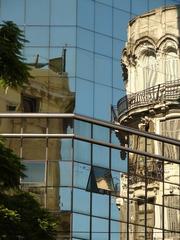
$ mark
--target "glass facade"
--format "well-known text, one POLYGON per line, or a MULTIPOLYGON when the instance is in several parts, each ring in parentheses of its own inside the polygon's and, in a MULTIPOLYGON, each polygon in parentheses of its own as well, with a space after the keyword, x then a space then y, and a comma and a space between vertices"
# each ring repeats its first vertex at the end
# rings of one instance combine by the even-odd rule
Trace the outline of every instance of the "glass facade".
POLYGON ((16 127, 17 121, 27 121, 27 118, 32 121, 40 120, 48 123, 54 122, 54 118, 59 119, 63 123, 71 122, 72 129, 70 134, 66 131, 53 134, 47 132, 48 124, 43 126, 46 128, 46 133, 39 134, 29 126, 27 134, 27 126, 21 128, 20 132, 12 133, 3 132, 3 136, 7 138, 8 145, 18 153, 19 152, 27 169, 25 173, 26 177, 21 180, 23 189, 33 192, 36 197, 44 207, 57 214, 62 222, 59 227, 59 233, 57 239, 111 239, 115 240, 128 239, 167 239, 169 238, 178 239, 180 222, 179 218, 180 204, 180 192, 179 188, 180 184, 180 167, 179 160, 167 155, 162 149, 166 149, 167 143, 180 152, 180 142, 172 139, 166 139, 160 136, 120 126, 103 121, 77 115, 65 114, 46 114, 39 116, 34 116, 26 114, 5 114, 1 116, 1 122, 7 121, 7 117, 16 127), (147 148, 148 144, 140 148, 120 145, 116 135, 124 132, 133 139, 138 137, 141 142, 151 142, 151 146, 157 146, 161 145, 161 154, 153 153, 147 148), (126 157, 124 160, 120 157, 122 152, 126 152, 126 157), (76 127, 82 130, 79 133, 75 132, 76 127), (38 150, 36 153, 32 152, 32 148, 38 150))
MULTIPOLYGON (((112 105, 116 105, 118 100, 126 94, 123 84, 120 58, 127 39, 127 27, 130 20, 135 17, 154 8, 179 3, 174 0, 21 0, 0 0, 0 21, 14 21, 24 32, 27 42, 24 49, 25 60, 32 68, 32 74, 35 78, 33 88, 22 94, 13 98, 7 96, 1 112, 7 112, 72 113, 88 116, 84 118, 78 117, 45 116, 41 115, 31 118, 18 116, 11 119, 9 116, 1 119, 0 131, 8 138, 8 145, 22 158, 27 170, 25 178, 21 180, 23 188, 33 192, 42 205, 53 212, 59 212, 64 219, 60 225, 58 239, 108 240, 163 239, 171 238, 174 240, 179 238, 180 224, 179 214, 180 208, 179 193, 180 179, 180 166, 178 161, 180 148, 179 143, 165 142, 156 138, 136 134, 125 129, 115 131, 116 126, 103 121, 112 121, 111 110, 112 105), (144 189, 136 197, 132 193, 133 183, 138 183, 144 189), (124 134, 136 137, 123 144, 119 136, 124 134), (165 174, 169 169, 175 169, 176 173, 174 178, 168 178, 165 174), (156 156, 148 156, 155 151, 147 147, 148 143, 157 147, 156 156), (141 143, 139 149, 134 139, 138 139, 141 143), (159 202, 154 200, 155 194, 159 194, 159 202), (136 160, 139 164, 136 170, 133 165, 136 160), (176 149, 176 158, 173 157, 172 149, 176 149), (92 120, 102 118, 102 122, 92 120), (7 134, 16 134, 16 138, 7 134), (149 166, 153 167, 149 171, 149 166)), ((164 134, 163 130, 159 132, 169 137, 177 137, 170 133, 164 134)))

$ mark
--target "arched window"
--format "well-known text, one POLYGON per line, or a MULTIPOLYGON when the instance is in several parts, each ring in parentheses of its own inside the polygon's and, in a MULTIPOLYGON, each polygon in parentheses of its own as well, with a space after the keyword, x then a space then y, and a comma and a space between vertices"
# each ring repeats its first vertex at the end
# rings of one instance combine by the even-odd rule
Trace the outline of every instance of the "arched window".
POLYGON ((156 85, 157 79, 157 71, 156 56, 154 51, 152 50, 147 49, 142 52, 141 53, 138 62, 138 70, 137 81, 136 85, 137 91, 140 91, 151 87, 155 85, 156 85))
POLYGON ((161 82, 167 82, 176 80, 180 78, 179 58, 178 47, 178 40, 167 36, 166 35, 162 42, 159 45, 159 51, 161 58, 160 65, 161 65, 160 69, 161 75, 161 82))
POLYGON ((164 69, 163 73, 164 75, 164 82, 177 80, 179 78, 178 67, 178 60, 177 56, 176 49, 172 49, 172 48, 170 49, 166 49, 166 51, 164 55, 164 67, 163 65, 164 69))
POLYGON ((156 57, 154 53, 152 52, 145 52, 143 56, 142 57, 142 67, 143 75, 144 89, 150 88, 151 87, 155 85, 156 85, 157 77, 157 72, 156 61, 156 57))

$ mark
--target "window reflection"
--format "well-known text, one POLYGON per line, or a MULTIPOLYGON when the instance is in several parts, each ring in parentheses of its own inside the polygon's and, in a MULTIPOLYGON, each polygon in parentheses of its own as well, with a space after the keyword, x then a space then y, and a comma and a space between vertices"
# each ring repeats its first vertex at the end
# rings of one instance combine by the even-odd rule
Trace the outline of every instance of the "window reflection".
POLYGON ((73 211, 86 214, 90 214, 90 193, 86 191, 79 189, 74 188, 73 192, 74 196, 73 194, 74 199, 73 204, 73 211), (79 200, 82 199, 82 201, 79 200))
POLYGON ((72 139, 61 139, 61 150, 60 148, 61 153, 60 151, 61 156, 61 160, 72 160, 72 151, 73 153, 72 144, 72 139))
POLYGON ((88 191, 90 191, 98 193, 107 194, 112 191, 114 191, 114 185, 111 173, 112 172, 108 169, 97 167, 92 167, 89 178, 87 188, 88 191))
POLYGON ((71 46, 75 46, 76 40, 76 28, 74 27, 64 27, 60 26, 62 27, 51 27, 50 38, 50 43, 51 47, 57 47, 62 46, 60 47, 71 46))
POLYGON ((45 162, 35 161, 23 161, 23 166, 24 164, 26 168, 25 173, 25 177, 20 181, 23 183, 29 183, 34 184, 36 183, 41 184, 45 183, 45 162))
POLYGON ((74 159, 79 162, 88 163, 90 163, 91 159, 91 145, 88 143, 82 141, 74 140, 74 159))
POLYGON ((60 185, 64 187, 71 186, 72 186, 72 162, 62 161, 60 163, 60 185))
POLYGON ((74 212, 73 217, 73 236, 78 238, 86 240, 86 239, 88 240, 89 239, 90 229, 90 217, 85 215, 79 214, 75 214, 74 212))
POLYGON ((84 27, 84 28, 92 30, 94 29, 94 3, 93 1, 85 0, 78 0, 78 16, 77 14, 78 20, 78 26, 84 27))
POLYGON ((93 148, 93 161, 94 165, 108 168, 109 166, 109 149, 108 147, 104 147, 99 145, 95 145, 94 143, 93 148))
MULTIPOLYGON (((114 240, 120 240, 120 236, 122 231, 121 232, 120 223, 119 221, 111 221, 111 231, 110 229, 111 235, 111 239, 114 240)), ((125 240, 125 238, 123 239, 125 240)))
MULTIPOLYGON (((95 82, 98 83, 105 84, 109 86, 113 85, 112 84, 111 82, 112 74, 112 59, 108 57, 106 57, 96 54, 95 57, 95 82)), ((104 43, 105 44, 106 43, 101 42, 101 46, 102 48, 104 43)), ((105 47, 106 45, 104 46, 105 47)))
POLYGON ((1 16, 3 20, 8 21, 13 21, 17 24, 19 24, 23 25, 24 23, 24 13, 25 1, 23 0, 12 0, 14 1, 8 0, 1 0, 1 16), (9 9, 13 9, 13 11, 9 11, 9 9))
POLYGON ((39 26, 36 27, 32 26, 34 27, 28 26, 30 27, 26 27, 26 38, 27 38, 29 42, 28 41, 27 46, 36 47, 36 46, 39 47, 47 47, 49 45, 49 41, 47 36, 49 35, 49 28, 47 27, 41 27, 43 26, 39 27, 39 26))
POLYGON ((112 8, 108 6, 98 3, 96 3, 95 21, 95 31, 100 33, 112 36, 112 8), (103 23, 107 22, 106 23, 106 24, 103 23), (107 20, 108 18, 108 22, 107 20))
POLYGON ((35 1, 37 0, 32 0, 30 1, 26 1, 26 23, 29 24, 44 25, 48 25, 49 23, 49 0, 41 0, 35 1), (43 12, 42 10, 43 8, 43 12))
POLYGON ((60 200, 60 204, 59 208, 63 211, 71 210, 71 196, 72 192, 71 188, 67 188, 61 187, 60 190, 60 197, 59 195, 60 200))
POLYGON ((108 195, 103 195, 95 193, 93 193, 92 196, 92 215, 106 218, 109 218, 109 201, 110 199, 108 195))
POLYGON ((78 163, 74 163, 74 186, 81 188, 86 189, 87 184, 89 176, 90 170, 90 166, 88 165, 78 163))
MULTIPOLYGON (((54 25, 75 25, 76 21, 76 1, 72 0, 60 0, 62 1, 57 0, 53 0, 52 2, 51 0, 51 16, 50 14, 51 18, 51 24, 54 25)), ((40 11, 41 13, 41 10, 40 11)))
POLYGON ((108 239, 109 227, 109 221, 104 219, 93 217, 92 220, 92 239, 95 240, 108 240, 109 238, 108 239))

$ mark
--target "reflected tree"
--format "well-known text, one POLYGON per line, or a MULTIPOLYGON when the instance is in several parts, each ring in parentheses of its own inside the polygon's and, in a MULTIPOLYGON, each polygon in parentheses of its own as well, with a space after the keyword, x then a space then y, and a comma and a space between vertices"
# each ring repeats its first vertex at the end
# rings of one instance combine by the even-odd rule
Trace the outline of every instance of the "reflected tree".
POLYGON ((17 239, 35 240, 42 239, 47 240, 51 240, 55 239, 56 231, 56 221, 46 209, 41 208, 39 203, 34 199, 33 195, 27 192, 24 192, 20 189, 19 184, 20 178, 25 176, 23 172, 24 172, 25 168, 22 164, 19 158, 15 155, 11 149, 7 148, 2 140, 0 142, 0 239, 16 240, 17 239))
POLYGON ((0 27, 0 82, 1 86, 5 88, 9 87, 18 88, 16 87, 21 87, 25 84, 23 83, 28 83, 28 80, 30 76, 29 69, 25 62, 24 64, 24 59, 22 55, 22 52, 24 45, 27 40, 25 40, 23 32, 19 29, 17 25, 11 21, 5 21, 0 27))

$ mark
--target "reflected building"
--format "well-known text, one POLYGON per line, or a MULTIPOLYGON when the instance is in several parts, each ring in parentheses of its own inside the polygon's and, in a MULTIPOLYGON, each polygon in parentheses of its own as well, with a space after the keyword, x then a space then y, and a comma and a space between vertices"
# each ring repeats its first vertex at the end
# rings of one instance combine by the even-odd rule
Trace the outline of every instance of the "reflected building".
MULTIPOLYGON (((30 138, 10 139, 6 139, 6 145, 15 151, 16 154, 21 157, 26 168, 25 175, 27 176, 21 180, 21 186, 23 190, 30 191, 41 204, 44 207, 48 209, 58 216, 59 222, 59 231, 70 231, 70 212, 60 214, 60 194, 59 190, 60 182, 60 169, 59 164, 61 147, 61 143, 59 139, 49 139, 34 137, 35 138, 28 137, 30 138)), ((63 57, 50 60, 45 69, 45 64, 38 63, 38 55, 37 60, 31 67, 30 72, 31 77, 28 84, 21 89, 17 89, 17 90, 9 88, 5 90, 1 89, 0 95, 1 99, 0 107, 3 112, 20 113, 27 113, 31 114, 40 113, 72 113, 74 108, 74 94, 69 90, 68 77, 63 62, 63 57)), ((19 133, 24 134, 30 134, 34 133, 38 134, 55 133, 61 133, 66 132, 67 124, 61 119, 54 118, 49 121, 43 118, 12 118, 14 119, 5 118, 0 121, 0 133, 11 133, 15 134, 19 133)), ((65 49, 62 54, 65 55, 65 49)))
MULTIPOLYGON (((118 119, 119 123, 129 127, 135 128, 148 133, 153 133, 163 135, 165 139, 170 137, 175 139, 180 140, 180 66, 179 40, 180 33, 179 16, 180 10, 179 6, 170 6, 156 9, 139 16, 130 21, 128 27, 128 39, 122 54, 122 66, 125 86, 127 94, 124 98, 120 99, 117 105, 118 111, 118 119)), ((176 240, 180 238, 180 220, 179 216, 180 198, 180 167, 175 163, 168 161, 169 159, 178 162, 180 158, 179 152, 179 148, 170 144, 162 144, 162 142, 149 140, 145 137, 136 136, 132 134, 127 135, 120 132, 117 134, 122 144, 126 144, 133 149, 163 156, 167 159, 162 161, 158 159, 133 153, 128 153, 128 164, 129 172, 121 180, 128 189, 126 193, 120 193, 121 197, 129 198, 121 201, 117 200, 121 216, 121 221, 126 222, 126 214, 123 213, 128 211, 129 222, 128 229, 126 223, 121 223, 121 227, 124 232, 120 239, 126 239, 128 231, 130 240, 141 239, 169 239, 176 240)))

